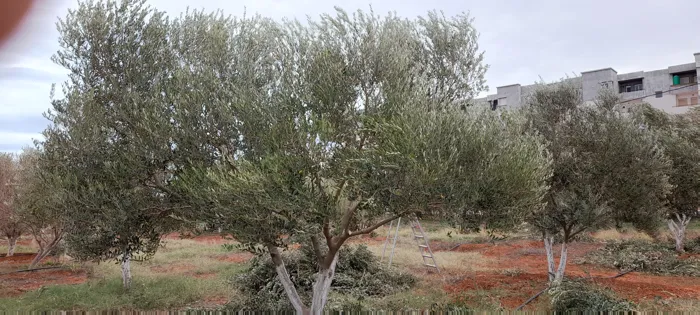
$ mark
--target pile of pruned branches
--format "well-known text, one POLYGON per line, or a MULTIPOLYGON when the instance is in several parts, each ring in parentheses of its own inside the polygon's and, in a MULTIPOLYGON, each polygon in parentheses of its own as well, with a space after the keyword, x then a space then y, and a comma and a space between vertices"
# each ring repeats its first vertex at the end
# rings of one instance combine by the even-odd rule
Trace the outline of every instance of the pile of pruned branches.
MULTIPOLYGON (((380 297, 385 296, 408 289, 414 285, 416 280, 412 275, 388 268, 378 260, 366 246, 359 245, 354 247, 344 247, 340 249, 336 273, 331 286, 333 291, 360 299, 368 297, 380 297)), ((227 308, 239 310, 245 309, 256 310, 292 310, 291 306, 286 296, 282 285, 278 278, 269 255, 258 255, 253 260, 251 265, 247 271, 231 280, 233 284, 244 296, 234 304, 230 304, 227 308)), ((286 251, 282 255, 283 261, 302 299, 306 302, 310 301, 315 274, 318 268, 313 251, 310 247, 303 247, 299 250, 286 251)))
POLYGON ((577 312, 592 313, 609 312, 613 313, 634 311, 636 306, 632 302, 616 297, 612 290, 592 284, 591 282, 584 280, 567 280, 549 290, 549 294, 552 307, 555 312, 577 312))
POLYGON ((617 268, 621 270, 632 270, 660 274, 687 276, 700 276, 700 260, 692 257, 688 258, 679 258, 671 245, 637 240, 614 242, 609 243, 604 247, 590 253, 580 260, 579 263, 587 263, 617 268))

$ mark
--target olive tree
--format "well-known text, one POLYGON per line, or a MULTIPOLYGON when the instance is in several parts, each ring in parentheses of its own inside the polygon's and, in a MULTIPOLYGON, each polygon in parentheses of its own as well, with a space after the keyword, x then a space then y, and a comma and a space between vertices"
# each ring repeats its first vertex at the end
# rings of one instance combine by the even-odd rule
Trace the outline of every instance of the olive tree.
POLYGON ((45 141, 40 145, 42 149, 42 170, 60 182, 64 194, 62 210, 67 232, 65 239, 72 256, 82 260, 105 260, 116 259, 122 264, 123 287, 129 288, 131 281, 130 263, 132 259, 146 258, 154 253, 159 245, 161 236, 171 225, 169 217, 171 207, 161 187, 167 186, 172 154, 171 120, 170 83, 175 76, 177 63, 168 40, 169 22, 165 14, 147 6, 143 0, 126 0, 122 1, 83 1, 58 22, 60 50, 53 57, 54 62, 70 71, 69 80, 62 85, 63 98, 52 100, 53 109, 46 115, 53 124, 44 131, 45 141))
POLYGON ((665 207, 665 198, 670 189, 667 174, 670 164, 653 133, 643 129, 632 119, 626 117, 615 109, 616 97, 604 91, 594 104, 583 104, 580 88, 569 80, 554 84, 542 85, 529 96, 526 108, 531 128, 544 137, 553 162, 553 175, 549 182, 549 189, 545 197, 546 207, 531 214, 529 221, 542 232, 547 256, 547 264, 550 281, 556 284, 563 279, 567 262, 567 246, 577 235, 619 222, 631 222, 641 229, 652 231, 659 223, 665 207), (559 265, 556 269, 552 247, 557 234, 562 240, 559 265))
POLYGON ((17 192, 16 192, 19 169, 18 162, 14 154, 6 153, 0 153, 0 237, 5 238, 8 244, 7 256, 13 256, 17 240, 24 232, 24 227, 18 212, 17 205, 17 192))
POLYGON ((229 56, 233 50, 237 57, 222 64, 221 69, 238 69, 230 77, 222 76, 231 91, 226 102, 218 104, 227 108, 240 135, 234 151, 224 152, 214 166, 193 164, 174 180, 174 194, 189 205, 180 215, 214 224, 250 248, 261 248, 271 256, 275 269, 293 308, 299 313, 320 314, 327 300, 338 258, 338 251, 350 238, 369 233, 397 218, 428 209, 434 212, 449 215, 477 205, 489 214, 483 218, 506 226, 540 207, 549 170, 548 158, 538 137, 517 131, 517 123, 503 125, 494 113, 476 110, 460 111, 455 104, 480 91, 483 86, 483 66, 476 45, 476 35, 467 16, 448 18, 435 14, 415 22, 390 15, 383 18, 359 11, 351 15, 339 9, 335 15, 325 15, 304 25, 295 21, 278 23, 259 17, 230 20, 222 18, 202 22, 221 26, 205 28, 229 33, 231 38, 220 45, 209 44, 205 34, 199 34, 202 54, 229 56), (311 296, 307 297, 297 291, 283 262, 279 248, 287 245, 290 239, 301 240, 315 251, 318 269, 311 296), (512 179, 520 184, 511 191, 500 191, 490 183, 512 179), (491 207, 484 206, 499 197, 514 199, 491 207))
MULTIPOLYGON (((143 0, 104 1, 83 1, 58 23, 60 49, 53 58, 54 62, 70 71, 69 80, 62 85, 64 98, 53 100, 53 109, 47 116, 53 124, 44 133, 46 141, 41 142, 43 171, 61 185, 64 196, 63 211, 67 229, 66 241, 72 255, 80 259, 101 261, 115 259, 121 263, 124 288, 128 288, 131 282, 130 263, 133 259, 146 259, 157 251, 162 235, 185 223, 174 211, 184 205, 173 199, 170 183, 186 166, 192 164, 208 166, 221 161, 221 156, 228 152, 235 152, 239 137, 236 118, 228 107, 238 92, 228 87, 240 83, 243 67, 230 67, 237 59, 246 57, 235 50, 215 50, 229 45, 232 37, 219 21, 226 20, 220 13, 189 12, 179 18, 169 19, 164 13, 147 6, 143 0)), ((245 43, 253 47, 258 43, 245 43)))
POLYGON ((46 171, 41 162, 42 151, 30 148, 25 148, 19 158, 19 166, 20 170, 18 178, 17 195, 17 208, 20 219, 25 228, 33 237, 39 247, 36 255, 30 264, 30 269, 35 267, 61 243, 65 234, 65 225, 63 211, 66 205, 63 198, 63 188, 61 179, 46 171))
POLYGON ((647 104, 641 104, 635 111, 635 116, 645 127, 658 133, 660 143, 664 150, 665 155, 671 160, 672 167, 668 174, 670 183, 673 187, 668 197, 668 207, 667 220, 668 226, 675 240, 676 251, 680 253, 684 252, 684 241, 686 228, 692 218, 697 217, 700 206, 700 125, 695 122, 692 115, 670 115, 647 104))

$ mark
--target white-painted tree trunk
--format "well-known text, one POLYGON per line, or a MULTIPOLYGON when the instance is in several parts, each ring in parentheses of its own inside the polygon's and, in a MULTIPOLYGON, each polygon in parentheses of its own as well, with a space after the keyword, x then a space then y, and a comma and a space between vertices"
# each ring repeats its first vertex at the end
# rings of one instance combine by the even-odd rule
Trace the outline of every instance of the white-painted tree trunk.
POLYGON ((543 237, 547 261, 548 272, 548 276, 549 282, 554 281, 555 271, 554 267, 555 265, 554 259, 553 250, 554 237, 550 235, 545 234, 543 237))
POLYGON ((548 275, 549 282, 555 285, 561 283, 564 277, 567 262, 568 250, 568 242, 563 242, 562 244, 560 258, 558 267, 555 270, 555 261, 553 252, 554 238, 553 236, 545 234, 543 237, 547 261, 548 275))
POLYGON ((565 240, 562 244, 561 252, 560 256, 559 265, 557 271, 555 275, 554 283, 557 284, 561 283, 564 277, 567 261, 568 245, 566 241, 565 240))
POLYGON ((306 308, 298 294, 294 285, 286 269, 286 267, 283 261, 280 253, 276 246, 272 245, 267 245, 268 250, 270 254, 274 267, 279 279, 282 284, 286 294, 290 301, 297 314, 308 314, 308 308, 306 308))
POLYGON ((297 314, 306 314, 306 308, 303 303, 299 297, 297 292, 284 264, 279 265, 275 265, 275 269, 277 273, 279 279, 282 284, 285 291, 289 299, 297 314))
POLYGON ((123 288, 128 290, 131 286, 132 277, 131 272, 130 265, 131 257, 131 253, 127 252, 123 255, 121 262, 121 267, 123 284, 123 288))
POLYGON ((675 248, 678 253, 684 253, 684 241, 686 228, 690 221, 690 217, 684 214, 680 215, 675 213, 675 219, 668 219, 668 225, 670 230, 674 237, 675 241, 675 248))
POLYGON ((13 238, 8 238, 8 248, 7 257, 13 256, 15 251, 17 238, 15 237, 11 237, 13 238))
POLYGON ((319 272, 317 273, 313 288, 313 293, 311 309, 311 315, 317 315, 322 314, 327 300, 333 278, 334 278, 335 270, 338 258, 337 252, 334 256, 329 268, 320 268, 319 272))

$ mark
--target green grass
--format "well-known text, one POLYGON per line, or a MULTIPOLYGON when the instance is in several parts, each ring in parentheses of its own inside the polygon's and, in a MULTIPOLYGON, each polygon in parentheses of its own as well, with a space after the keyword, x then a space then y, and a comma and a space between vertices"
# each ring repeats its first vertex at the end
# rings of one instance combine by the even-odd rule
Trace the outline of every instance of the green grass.
POLYGON ((700 219, 695 219, 690 222, 687 228, 687 230, 698 231, 700 232, 700 219))
MULTIPOLYGON (((36 249, 33 248, 29 246, 17 245, 16 244, 15 250, 15 254, 24 253, 36 253, 36 249)), ((1 241, 0 242, 0 254, 4 255, 7 254, 8 248, 7 242, 3 240, 1 241)))
POLYGON ((196 301, 226 289, 225 283, 219 279, 198 279, 191 277, 171 276, 148 278, 134 278, 131 290, 125 291, 122 286, 121 278, 112 278, 105 280, 97 280, 78 285, 67 285, 49 286, 33 292, 28 293, 18 298, 0 299, 0 309, 11 311, 69 310, 102 309, 137 309, 142 310, 165 309, 182 306, 196 301))

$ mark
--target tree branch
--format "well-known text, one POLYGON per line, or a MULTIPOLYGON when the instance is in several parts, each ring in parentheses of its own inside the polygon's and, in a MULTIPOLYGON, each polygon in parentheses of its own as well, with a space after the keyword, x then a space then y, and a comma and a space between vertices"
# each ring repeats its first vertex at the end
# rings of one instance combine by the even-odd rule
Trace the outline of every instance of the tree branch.
POLYGON ((365 234, 368 234, 380 227, 398 218, 410 213, 414 212, 416 211, 406 211, 399 214, 383 220, 367 228, 349 233, 348 236, 349 237, 365 234))
POLYGON ((287 271, 278 249, 275 245, 271 244, 267 244, 266 246, 269 252, 279 279, 282 284, 289 299, 293 307, 294 307, 298 314, 304 314, 308 311, 298 294, 298 293, 287 271))
POLYGON ((362 199, 358 198, 357 200, 353 201, 349 207, 348 206, 348 210, 344 215, 341 221, 341 228, 343 232, 343 235, 348 236, 349 236, 349 227, 350 221, 354 215, 354 214, 356 210, 360 204, 362 199))
POLYGON ((325 257, 323 256, 320 245, 317 235, 312 235, 311 237, 311 241, 314 252, 316 256, 317 261, 320 265, 322 263, 325 257))
MULTIPOLYGON (((334 204, 337 205, 341 194, 347 182, 347 179, 343 179, 340 186, 338 187, 336 192, 334 196, 334 204)), ((346 173, 348 173, 347 171, 346 173)), ((347 174, 346 175, 347 177, 347 174)))
POLYGON ((326 220, 323 225, 322 232, 326 240, 327 246, 331 249, 333 245, 332 242, 332 238, 333 238, 330 232, 329 222, 326 220))

